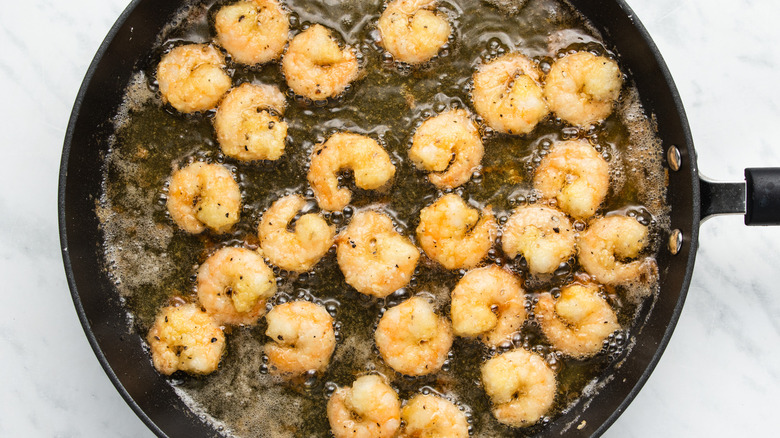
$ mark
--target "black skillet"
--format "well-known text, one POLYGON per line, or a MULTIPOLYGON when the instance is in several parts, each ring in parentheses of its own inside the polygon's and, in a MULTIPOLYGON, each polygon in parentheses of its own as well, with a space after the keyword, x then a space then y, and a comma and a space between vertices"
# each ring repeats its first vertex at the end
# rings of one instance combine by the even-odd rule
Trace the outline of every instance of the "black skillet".
MULTIPOLYGON (((114 25, 93 60, 75 102, 65 139, 61 164, 58 205, 61 243, 66 274, 76 308, 88 339, 106 373, 133 410, 157 436, 218 436, 217 432, 191 412, 169 385, 153 368, 139 336, 130 330, 131 323, 112 283, 106 274, 101 248, 102 237, 95 211, 95 201, 101 194, 101 169, 113 127, 108 118, 116 113, 123 91, 136 64, 146 56, 160 30, 179 7, 179 1, 134 0, 114 25)), ((644 108, 656 118, 660 137, 667 154, 672 233, 663 237, 665 243, 658 258, 661 293, 651 312, 646 307, 633 330, 635 345, 619 366, 606 370, 603 388, 591 397, 584 397, 568 412, 558 417, 543 430, 548 435, 597 436, 603 433, 625 409, 649 377, 668 342, 681 311, 689 285, 694 263, 700 222, 709 216, 722 213, 744 213, 747 225, 764 225, 780 223, 780 169, 746 169, 746 183, 717 183, 700 178, 688 124, 675 87, 660 54, 642 25, 622 0, 570 0, 601 31, 607 44, 621 54, 621 65, 629 74, 639 90, 644 108)))

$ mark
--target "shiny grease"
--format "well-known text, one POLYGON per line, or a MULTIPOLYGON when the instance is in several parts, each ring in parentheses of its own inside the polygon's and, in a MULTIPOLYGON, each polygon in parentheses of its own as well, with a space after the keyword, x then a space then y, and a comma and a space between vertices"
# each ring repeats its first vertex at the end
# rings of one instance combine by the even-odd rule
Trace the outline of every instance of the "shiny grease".
MULTIPOLYGON (((289 94, 290 106, 284 117, 289 125, 286 153, 279 161, 242 163, 223 155, 215 141, 210 113, 184 115, 161 103, 153 72, 162 53, 183 42, 210 42, 214 34, 210 19, 222 1, 188 5, 163 32, 127 88, 125 103, 115 118, 116 133, 104 167, 104 193, 96 208, 104 230, 106 266, 136 323, 133 329, 144 336, 160 307, 176 299, 193 300, 197 268, 216 248, 234 244, 257 248, 256 226, 263 211, 275 200, 288 193, 303 193, 316 211, 305 177, 312 148, 333 133, 346 130, 375 137, 388 151, 398 170, 391 189, 379 193, 357 190, 347 174, 342 180, 354 193, 352 204, 345 211, 325 215, 336 227, 345 227, 356 208, 379 204, 393 217, 399 231, 413 239, 421 209, 442 194, 406 158, 414 129, 427 118, 451 108, 470 108, 471 76, 479 65, 512 50, 531 56, 545 71, 556 57, 574 50, 588 50, 619 59, 602 44, 600 35, 564 1, 534 0, 495 7, 476 0, 443 1, 439 4, 455 29, 452 40, 433 61, 416 68, 396 63, 377 44, 376 22, 384 6, 380 0, 288 1, 293 35, 313 22, 335 29, 341 41, 357 48, 367 73, 341 97, 317 104, 289 94), (233 172, 242 190, 241 220, 228 235, 189 235, 176 228, 165 209, 167 182, 172 170, 194 159, 222 163, 233 172)), ((327 373, 286 382, 268 374, 262 346, 266 342, 264 321, 251 328, 231 328, 228 338, 228 351, 218 372, 202 378, 175 374, 171 382, 202 418, 211 420, 219 431, 240 436, 328 436, 325 402, 336 386, 349 385, 358 375, 376 371, 387 376, 404 401, 418 392, 437 391, 457 403, 467 412, 474 436, 523 436, 543 432, 544 424, 572 404, 624 354, 638 308, 654 303, 657 283, 606 290, 625 330, 610 337, 602 354, 584 361, 562 358, 548 345, 532 317, 507 348, 524 347, 542 354, 558 374, 559 383, 555 409, 536 427, 514 430, 498 424, 490 413, 490 404, 479 384, 479 368, 484 358, 494 353, 473 340, 457 338, 444 369, 431 377, 409 378, 397 374, 384 364, 374 346, 373 329, 383 310, 413 295, 425 293, 442 312, 448 313, 449 293, 463 273, 446 271, 423 257, 409 286, 380 301, 356 293, 344 281, 332 251, 311 271, 302 275, 275 270, 280 290, 270 304, 304 298, 323 304, 335 318, 338 344, 327 373)), ((651 119, 642 109, 629 73, 616 113, 594 129, 571 128, 551 116, 527 136, 506 136, 483 129, 485 152, 481 171, 456 192, 474 206, 492 205, 501 223, 517 205, 539 202, 530 185, 534 169, 555 140, 587 138, 610 163, 612 187, 601 212, 622 211, 648 223, 656 236, 668 226, 662 151, 651 119)), ((496 244, 488 261, 508 266, 524 279, 529 312, 538 293, 561 287, 582 271, 574 259, 543 281, 529 276, 522 260, 508 261, 496 244)), ((274 83, 287 90, 278 63, 251 68, 230 63, 229 68, 235 85, 243 82, 274 83)), ((660 249, 656 238, 651 251, 660 249)))

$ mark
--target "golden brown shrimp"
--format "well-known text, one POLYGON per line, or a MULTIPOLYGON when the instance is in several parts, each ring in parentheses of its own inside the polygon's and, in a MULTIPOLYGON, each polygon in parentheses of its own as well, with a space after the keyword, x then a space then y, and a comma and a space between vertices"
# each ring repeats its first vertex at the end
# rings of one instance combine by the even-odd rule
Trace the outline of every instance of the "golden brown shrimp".
POLYGON ((576 219, 586 219, 594 215, 609 191, 609 166, 602 156, 586 141, 574 140, 555 143, 549 153, 545 155, 535 172, 533 180, 534 188, 541 192, 543 197, 556 199, 559 208, 576 219))
POLYGON ((323 143, 314 148, 311 158, 311 163, 307 178, 312 187, 319 205, 323 210, 341 210, 348 205, 351 199, 351 192, 346 188, 338 188, 338 172, 347 169, 353 170, 355 183, 359 188, 367 190, 374 190, 386 185, 395 174, 396 169, 390 160, 388 153, 373 139, 366 136, 350 133, 336 133, 323 143))
POLYGON ((548 274, 553 272, 563 263, 576 254, 576 242, 574 229, 568 217, 559 210, 545 206, 535 205, 529 205, 515 209, 504 227, 502 238, 502 248, 508 257, 513 258, 519 254, 525 258, 531 273, 538 274, 548 274))
POLYGON ((375 340, 377 347, 385 362, 396 371, 405 375, 414 376, 428 375, 436 372, 443 366, 452 343, 452 327, 446 318, 438 316, 429 302, 419 297, 413 297, 400 304, 387 310, 380 319, 375 334, 375 340))
POLYGON ((157 69, 157 79, 163 100, 169 103, 177 110, 186 113, 209 110, 216 107, 223 95, 228 91, 232 84, 232 80, 224 70, 226 65, 222 54, 214 46, 202 44, 190 44, 176 47, 162 57, 157 69))
POLYGON ((552 111, 560 118, 574 125, 585 126, 601 122, 612 113, 615 102, 619 96, 623 80, 622 75, 616 62, 608 58, 587 52, 577 52, 564 56, 554 62, 545 80, 544 95, 552 111))
POLYGON ((227 168, 218 164, 208 164, 201 162, 195 162, 174 172, 171 177, 167 199, 167 208, 172 218, 178 226, 190 233, 196 234, 202 232, 207 227, 219 233, 227 232, 239 219, 241 205, 241 197, 240 188, 227 168))
POLYGON ((492 412, 496 419, 503 424, 513 427, 526 427, 535 424, 552 406, 556 392, 556 375, 540 355, 521 349, 515 349, 496 356, 488 360, 482 367, 481 372, 483 386, 492 403, 492 412))
POLYGON ((194 374, 209 374, 217 369, 222 356, 225 350, 225 336, 219 325, 205 312, 197 304, 189 303, 177 307, 171 306, 166 307, 160 312, 147 336, 147 340, 150 346, 154 366, 162 374, 169 375, 179 370, 194 374))
POLYGON ((469 438, 469 425, 465 414, 453 403, 439 396, 418 394, 408 401, 401 411, 401 418, 404 424, 398 436, 402 438, 469 438))
POLYGON ((492 347, 499 346, 502 342, 511 341, 514 334, 520 331, 526 317, 524 292, 520 282, 513 274, 495 265, 471 270, 462 277, 453 290, 451 296, 451 314, 454 333, 459 336, 472 337, 479 336, 484 343, 492 347))
POLYGON ((415 245, 407 238, 395 231, 392 221, 387 215, 374 211, 366 210, 356 213, 348 226, 337 238, 337 257, 338 263, 347 283, 361 293, 382 298, 407 285, 413 274, 420 255, 415 245))
POLYGON ((360 70, 354 48, 346 47, 342 50, 331 35, 329 30, 321 25, 315 24, 293 38, 282 60, 282 70, 288 85, 297 94, 313 100, 322 100, 341 94, 351 82, 357 79, 360 70))
POLYGON ((336 344, 335 334, 333 328, 333 319, 324 307, 307 301, 293 301, 275 306, 266 316, 267 326, 266 335, 273 340, 265 345, 265 352, 269 359, 270 368, 273 373, 292 376, 304 374, 310 371, 322 372, 326 369, 336 344))
POLYGON ((574 283, 561 289, 560 296, 557 300, 548 292, 541 293, 534 311, 544 333, 553 346, 566 355, 578 358, 586 358, 594 355, 601 350, 605 339, 614 332, 620 329, 615 312, 606 300, 599 295, 599 287, 594 284, 578 284, 574 283))
POLYGON ((613 215, 593 220, 585 231, 578 236, 578 258, 584 269, 600 283, 611 285, 629 283, 638 279, 642 276, 654 272, 655 261, 649 257, 628 262, 624 260, 637 258, 649 243, 648 228, 639 223, 636 219, 624 216, 613 215))
POLYGON ((251 0, 237 2, 220 8, 215 17, 216 40, 237 62, 251 65, 264 63, 278 58, 282 53, 287 42, 289 29, 289 15, 277 0, 251 0))
POLYGON ((467 111, 461 109, 447 111, 425 121, 416 131, 413 138, 413 143, 409 151, 409 157, 418 168, 432 172, 428 176, 429 181, 438 187, 445 188, 455 188, 467 182, 479 167, 484 153, 484 149, 477 125, 471 120, 467 111))
POLYGON ((335 227, 329 226, 323 217, 319 214, 310 213, 302 215, 296 222, 293 231, 288 231, 288 225, 298 212, 305 206, 306 202, 300 195, 288 195, 274 202, 271 206, 263 215, 258 230, 261 248, 264 254, 272 264, 289 271, 302 272, 308 271, 324 256, 334 243, 335 227))
POLYGON ((277 288, 274 273, 265 263, 262 256, 246 248, 226 247, 215 252, 199 267, 197 277, 197 292, 199 302, 218 324, 253 325, 266 312, 266 300, 275 294, 277 288))
POLYGON ((429 60, 438 54, 441 48, 447 43, 451 29, 446 17, 433 11, 436 0, 394 0, 387 5, 378 22, 378 28, 382 44, 389 53, 397 60, 411 64, 418 64, 429 60))
POLYGON ((331 429, 336 438, 390 438, 394 436, 400 425, 400 402, 397 394, 385 381, 382 377, 375 375, 368 375, 357 378, 350 387, 343 387, 336 390, 330 398, 327 405, 327 414, 331 429))
POLYGON ((218 107, 214 120, 214 125, 220 147, 226 155, 245 161, 258 160, 276 160, 284 154, 287 131, 287 123, 280 120, 279 115, 283 114, 286 104, 284 95, 275 86, 244 83, 230 91, 218 107))
POLYGON ((499 132, 511 134, 525 134, 531 132, 537 124, 545 118, 549 111, 543 95, 539 70, 533 61, 518 53, 511 53, 502 56, 489 63, 482 65, 474 75, 473 79, 472 100, 476 111, 484 120, 487 125, 499 132))
POLYGON ((469 207, 457 194, 446 194, 430 205, 422 209, 420 213, 420 222, 416 231, 419 244, 428 256, 448 269, 472 268, 480 263, 485 257, 493 244, 497 231, 497 227, 491 207, 486 207, 482 212, 481 219, 479 210, 469 207))

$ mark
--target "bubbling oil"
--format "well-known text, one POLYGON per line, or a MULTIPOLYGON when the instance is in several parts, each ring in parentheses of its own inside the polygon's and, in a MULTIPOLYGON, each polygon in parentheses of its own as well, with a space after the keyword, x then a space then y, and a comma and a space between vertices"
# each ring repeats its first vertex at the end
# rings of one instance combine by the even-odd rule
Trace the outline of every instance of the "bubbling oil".
MULTIPOLYGON (((246 82, 277 84, 291 99, 284 120, 289 124, 285 155, 277 161, 242 163, 222 154, 213 134, 212 112, 184 115, 162 104, 153 75, 162 53, 183 42, 210 42, 213 37, 213 14, 226 1, 189 3, 159 37, 128 86, 124 103, 114 120, 116 127, 104 168, 104 193, 96 209, 105 234, 105 264, 136 323, 134 329, 145 335, 160 307, 176 299, 195 300, 195 274, 199 265, 218 247, 240 245, 257 249, 256 227, 263 212, 277 199, 289 193, 301 193, 316 211, 313 195, 305 180, 312 148, 336 132, 349 131, 371 136, 385 147, 398 171, 389 190, 374 192, 358 190, 347 173, 340 180, 353 191, 352 204, 342 212, 326 213, 326 219, 341 229, 358 209, 378 205, 391 216, 398 231, 414 240, 420 210, 442 195, 406 157, 414 131, 425 119, 450 109, 470 108, 471 75, 479 65, 511 51, 523 52, 546 70, 557 56, 576 50, 585 50, 620 59, 603 44, 601 37, 567 2, 556 0, 505 1, 493 6, 477 0, 439 1, 454 30, 452 38, 434 60, 416 68, 397 63, 379 47, 376 23, 383 8, 382 0, 309 1, 288 0, 292 33, 318 22, 334 30, 338 40, 357 48, 365 73, 343 96, 323 102, 310 102, 287 91, 278 62, 250 68, 227 61, 234 85, 246 82), (166 212, 167 182, 172 170, 195 160, 223 163, 237 179, 242 195, 241 219, 228 234, 186 234, 177 228, 166 212)), ((265 321, 253 327, 230 329, 227 352, 217 372, 203 378, 176 374, 171 382, 195 411, 214 421, 215 429, 234 436, 328 436, 325 402, 337 386, 349 385, 359 374, 380 373, 387 376, 403 401, 420 392, 437 392, 453 401, 468 415, 472 436, 524 436, 543 432, 545 423, 569 407, 600 379, 609 364, 625 354, 636 313, 658 285, 654 283, 630 288, 608 288, 606 292, 624 330, 609 337, 600 355, 582 361, 560 357, 547 343, 531 312, 538 293, 559 288, 576 278, 582 271, 574 258, 548 278, 529 277, 524 260, 508 260, 497 243, 490 252, 488 262, 506 266, 523 278, 530 318, 512 342, 490 351, 474 340, 456 338, 444 368, 434 375, 414 378, 398 375, 381 360, 373 341, 373 329, 382 313, 389 307, 419 293, 431 298, 440 313, 449 314, 449 293, 465 271, 446 271, 423 256, 410 284, 381 301, 361 295, 345 283, 332 249, 310 272, 299 274, 274 269, 279 290, 268 306, 299 298, 322 304, 334 318, 338 343, 327 372, 287 382, 270 374, 263 352, 265 321), (500 425, 491 415, 490 403, 480 385, 480 367, 484 359, 505 349, 522 347, 540 353, 557 373, 559 384, 554 408, 538 426, 517 430, 500 425)), ((600 212, 622 211, 649 225, 655 234, 668 226, 662 153, 651 119, 645 114, 629 76, 616 110, 603 124, 591 129, 573 128, 550 116, 527 136, 507 136, 482 127, 485 149, 482 167, 469 182, 454 191, 475 206, 491 205, 502 225, 516 206, 539 202, 530 184, 534 169, 555 141, 577 138, 589 140, 611 165, 611 190, 600 212)), ((656 238, 650 252, 660 249, 656 238)))

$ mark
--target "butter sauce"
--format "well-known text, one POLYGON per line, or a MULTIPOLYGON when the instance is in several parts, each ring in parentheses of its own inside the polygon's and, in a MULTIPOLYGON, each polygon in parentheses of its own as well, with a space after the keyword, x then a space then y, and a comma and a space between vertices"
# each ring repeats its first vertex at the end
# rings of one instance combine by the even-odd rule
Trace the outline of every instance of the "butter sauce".
MULTIPOLYGON (((398 170, 391 188, 381 193, 357 190, 348 174, 341 179, 353 192, 353 202, 345 211, 325 214, 340 230, 359 207, 378 204, 393 217, 398 230, 414 240, 420 210, 442 194, 408 161, 407 152, 415 129, 427 118, 452 108, 470 108, 471 75, 480 64, 515 49, 534 59, 545 71, 557 56, 572 50, 586 50, 621 59, 601 43, 601 37, 566 1, 534 0, 493 6, 478 0, 443 0, 438 3, 454 29, 453 37, 437 57, 418 69, 396 63, 378 46, 376 24, 383 7, 381 0, 286 0, 293 35, 315 22, 335 30, 339 39, 358 48, 366 74, 338 98, 325 102, 309 102, 288 92, 289 106, 284 118, 289 125, 286 153, 279 161, 242 163, 221 154, 212 128, 212 113, 185 115, 162 104, 153 75, 162 53, 183 42, 210 42, 214 36, 212 16, 223 2, 200 2, 183 8, 175 21, 166 28, 127 88, 125 103, 115 118, 116 133, 104 165, 104 192, 97 209, 104 230, 106 267, 134 319, 136 331, 144 336, 161 306, 178 299, 195 301, 194 278, 198 265, 217 248, 236 244, 257 248, 256 226, 263 211, 277 198, 292 192, 303 194, 317 210, 305 177, 313 145, 342 130, 375 137, 388 151, 398 170), (228 235, 190 235, 178 230, 165 209, 167 181, 173 168, 197 159, 227 165, 240 184, 243 203, 241 220, 228 235)), ((226 434, 241 436, 329 436, 324 404, 336 386, 349 385, 360 374, 376 371, 388 376, 403 401, 420 392, 437 392, 456 402, 468 415, 472 436, 525 436, 541 432, 548 422, 582 396, 583 390, 601 378, 609 363, 627 353, 632 324, 640 306, 653 304, 657 283, 607 290, 624 330, 610 337, 603 353, 585 361, 561 358, 552 350, 531 318, 512 344, 542 353, 559 376, 555 408, 535 427, 515 430, 499 424, 491 415, 489 401, 479 384, 479 366, 492 353, 477 342, 457 337, 443 371, 429 377, 409 378, 397 374, 383 363, 373 343, 373 329, 384 310, 415 294, 427 294, 443 314, 448 314, 449 293, 464 272, 445 271, 423 256, 411 284, 381 301, 358 294, 345 283, 332 250, 310 273, 296 274, 275 269, 280 292, 270 301, 275 304, 294 299, 308 299, 324 305, 335 319, 338 345, 326 373, 286 382, 269 374, 263 351, 265 321, 252 328, 230 328, 227 352, 218 371, 204 378, 177 374, 170 381, 197 412, 226 434)), ((637 216, 657 233, 668 224, 662 154, 651 119, 642 109, 628 71, 617 110, 600 127, 576 130, 550 116, 527 136, 502 136, 482 127, 486 151, 481 170, 456 192, 474 206, 491 205, 502 224, 515 206, 538 201, 530 186, 534 169, 555 140, 588 138, 611 165, 611 190, 599 213, 621 210, 637 216)), ((542 281, 529 276, 522 260, 508 261, 497 243, 489 256, 492 263, 507 264, 524 279, 529 313, 537 293, 561 287, 582 271, 575 260, 542 281)), ((273 83, 287 90, 277 61, 257 68, 228 63, 234 85, 244 82, 273 83)))

